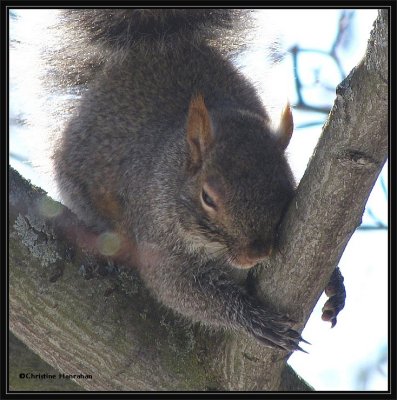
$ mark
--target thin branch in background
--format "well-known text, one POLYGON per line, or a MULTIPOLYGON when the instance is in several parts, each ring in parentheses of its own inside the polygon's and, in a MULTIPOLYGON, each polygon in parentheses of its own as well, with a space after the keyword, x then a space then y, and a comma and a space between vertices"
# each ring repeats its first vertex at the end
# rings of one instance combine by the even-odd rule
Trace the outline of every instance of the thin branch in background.
POLYGON ((321 107, 317 106, 309 105, 305 103, 300 103, 302 104, 297 104, 292 107, 296 110, 307 111, 318 112, 324 114, 324 120, 320 123, 323 124, 325 119, 325 118, 329 113, 330 109, 327 107, 321 107))
POLYGON ((21 155, 14 152, 10 152, 9 156, 11 160, 14 160, 22 163, 27 165, 31 167, 33 167, 32 161, 26 158, 26 157, 21 155))
POLYGON ((339 20, 338 28, 336 37, 330 51, 330 54, 333 58, 338 66, 342 76, 345 78, 346 74, 342 66, 339 58, 337 54, 338 47, 342 46, 343 42, 349 41, 352 35, 351 25, 353 19, 355 15, 355 10, 342 10, 339 20))
POLYGON ((320 127, 324 124, 324 120, 320 120, 322 121, 314 121, 301 124, 298 124, 296 127, 299 129, 303 129, 315 126, 319 126, 320 127))
MULTIPOLYGON (((368 216, 372 218, 374 222, 373 229, 387 229, 387 227, 374 213, 371 208, 367 208, 366 211, 368 215, 368 216)), ((365 225, 362 227, 371 227, 371 225, 365 225)))
POLYGON ((385 180, 383 176, 381 176, 379 180, 382 190, 386 198, 387 198, 388 194, 388 187, 386 185, 385 180))

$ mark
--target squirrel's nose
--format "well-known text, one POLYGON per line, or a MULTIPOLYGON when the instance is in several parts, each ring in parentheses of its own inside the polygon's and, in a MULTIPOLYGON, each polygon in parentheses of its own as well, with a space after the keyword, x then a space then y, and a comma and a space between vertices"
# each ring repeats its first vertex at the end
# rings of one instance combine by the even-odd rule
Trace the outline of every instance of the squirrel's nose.
POLYGON ((258 261, 270 255, 272 251, 272 245, 271 243, 256 239, 250 243, 247 250, 247 254, 250 258, 257 259, 258 261))
POLYGON ((239 253, 235 259, 237 267, 244 268, 248 268, 252 267, 258 263, 266 257, 270 256, 272 252, 272 248, 273 248, 271 243, 257 239, 249 243, 249 245, 241 249, 239 253))

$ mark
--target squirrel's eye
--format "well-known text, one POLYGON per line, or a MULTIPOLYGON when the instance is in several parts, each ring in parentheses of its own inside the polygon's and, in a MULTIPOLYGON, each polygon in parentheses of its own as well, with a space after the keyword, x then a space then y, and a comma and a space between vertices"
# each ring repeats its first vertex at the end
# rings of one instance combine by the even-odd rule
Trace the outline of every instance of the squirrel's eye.
POLYGON ((207 192, 203 189, 201 194, 202 200, 206 206, 210 207, 211 208, 216 209, 216 205, 212 198, 209 196, 207 192))

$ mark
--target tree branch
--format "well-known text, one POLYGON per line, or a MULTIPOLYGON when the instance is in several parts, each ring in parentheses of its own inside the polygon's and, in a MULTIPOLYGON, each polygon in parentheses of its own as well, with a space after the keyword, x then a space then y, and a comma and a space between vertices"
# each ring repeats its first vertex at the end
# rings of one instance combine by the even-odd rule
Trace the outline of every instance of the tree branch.
MULTIPOLYGON (((311 390, 286 366, 287 354, 262 347, 244 335, 236 335, 221 331, 211 332, 196 325, 192 325, 156 303, 133 271, 121 264, 117 269, 111 260, 101 259, 88 249, 87 243, 95 243, 95 234, 87 231, 67 209, 48 198, 42 190, 31 186, 10 168, 9 220, 10 224, 9 255, 9 276, 10 328, 25 344, 56 369, 66 374, 92 375, 92 379, 74 379, 87 390, 311 390)), ((256 270, 260 294, 270 305, 285 311, 302 321, 306 321, 325 286, 351 235, 359 224, 368 196, 387 157, 388 83, 387 35, 388 23, 387 10, 381 10, 372 34, 365 59, 338 88, 336 101, 313 157, 281 228, 279 254, 275 254, 267 267, 256 270)))
MULTIPOLYGON (((77 383, 88 390, 268 390, 279 385, 281 373, 285 365, 285 359, 279 352, 265 348, 244 335, 236 336, 221 331, 211 332, 185 321, 159 305, 147 291, 134 271, 121 265, 115 268, 112 261, 100 257, 92 251, 96 236, 84 227, 68 209, 47 197, 41 189, 33 187, 14 170, 10 168, 10 234, 9 251, 10 273, 9 277, 10 327, 13 333, 44 360, 64 374, 79 375, 91 375, 92 379, 76 379, 77 383)), ((290 382, 297 382, 302 391, 302 384, 288 368, 285 373, 291 377, 290 382)))
POLYGON ((274 302, 281 309, 300 320, 306 322, 340 259, 351 236, 359 225, 370 193, 387 158, 388 150, 388 10, 380 10, 368 44, 366 55, 361 62, 337 88, 337 97, 310 162, 298 187, 296 195, 283 222, 280 232, 280 250, 270 262, 269 268, 260 268, 256 273, 259 283, 260 293, 265 300, 274 302), (289 280, 281 287, 279 282, 285 282, 285 276, 289 280))

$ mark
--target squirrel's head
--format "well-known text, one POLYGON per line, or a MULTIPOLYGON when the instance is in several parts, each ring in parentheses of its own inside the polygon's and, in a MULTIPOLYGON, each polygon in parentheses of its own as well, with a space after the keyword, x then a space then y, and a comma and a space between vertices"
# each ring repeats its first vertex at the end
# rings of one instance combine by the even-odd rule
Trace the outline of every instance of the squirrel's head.
POLYGON ((289 142, 293 128, 292 115, 289 106, 284 110, 278 134, 272 131, 268 122, 259 116, 243 110, 208 110, 201 95, 191 100, 187 124, 187 137, 186 184, 181 192, 181 225, 191 246, 204 249, 209 256, 223 258, 236 267, 247 268, 254 266, 269 255, 274 247, 277 227, 286 208, 294 193, 294 184, 291 171, 284 156, 284 151, 289 142))

